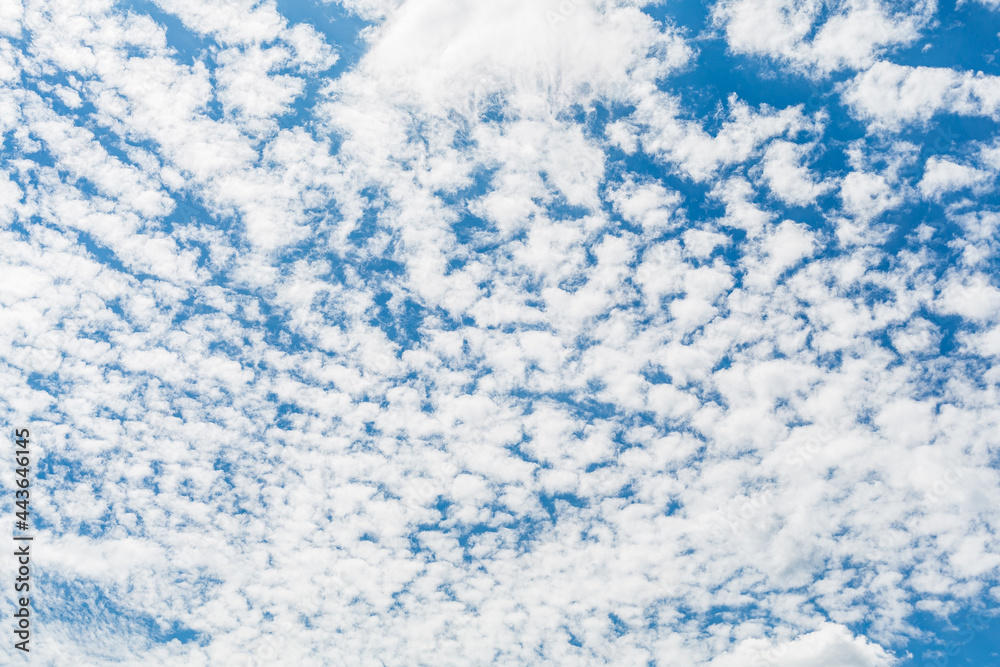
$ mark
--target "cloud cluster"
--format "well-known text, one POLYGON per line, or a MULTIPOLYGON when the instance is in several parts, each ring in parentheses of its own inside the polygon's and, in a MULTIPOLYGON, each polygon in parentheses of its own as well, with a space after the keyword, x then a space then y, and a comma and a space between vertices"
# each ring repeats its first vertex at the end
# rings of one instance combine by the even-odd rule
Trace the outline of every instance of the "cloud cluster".
POLYGON ((874 0, 852 0, 829 2, 818 0, 769 0, 762 2, 751 0, 722 0, 714 5, 714 20, 723 29, 727 45, 736 53, 772 58, 803 72, 821 75, 844 69, 860 69, 872 64, 878 55, 893 47, 910 44, 919 37, 922 28, 932 20, 936 4, 930 0, 906 0, 901 2, 874 0))
POLYGON ((1000 77, 985 75, 981 72, 961 72, 949 68, 899 65, 887 62, 879 62, 854 78, 844 87, 843 98, 857 116, 868 121, 874 129, 898 130, 906 123, 926 123, 934 114, 947 113, 968 116, 983 116, 996 119, 1000 106, 1000 77))
POLYGON ((996 356, 1000 353, 1000 292, 996 277, 995 142, 976 141, 930 156, 898 135, 945 112, 994 119, 991 77, 878 60, 930 25, 931 4, 721 2, 712 10, 733 58, 761 54, 811 74, 858 68, 828 108, 750 102, 733 91, 711 116, 695 108, 676 79, 698 71, 699 53, 685 28, 631 1, 351 2, 318 9, 312 24, 287 20, 276 3, 168 1, 127 9, 108 0, 28 0, 1 10, 0 36, 0 366, 11 423, 30 423, 37 440, 38 563, 47 595, 36 601, 38 653, 49 662, 164 664, 453 664, 896 665, 916 610, 944 617, 999 600, 996 356), (339 50, 319 9, 363 16, 365 53, 351 68, 334 73, 339 50), (918 223, 906 219, 919 203, 930 210, 918 223), (178 30, 199 45, 182 53, 178 30))

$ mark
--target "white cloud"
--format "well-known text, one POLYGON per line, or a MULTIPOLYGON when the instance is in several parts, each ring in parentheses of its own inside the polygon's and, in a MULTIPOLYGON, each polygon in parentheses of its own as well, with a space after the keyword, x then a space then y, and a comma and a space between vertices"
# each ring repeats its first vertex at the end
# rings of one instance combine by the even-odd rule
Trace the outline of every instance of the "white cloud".
POLYGON ((188 29, 198 33, 211 35, 223 44, 251 44, 271 41, 277 37, 286 24, 285 19, 279 14, 273 1, 249 0, 225 0, 208 4, 191 0, 155 0, 156 4, 164 11, 178 16, 188 29))
POLYGON ((953 272, 943 286, 936 304, 942 313, 957 314, 975 321, 993 321, 1000 318, 1000 289, 992 285, 987 275, 979 272, 966 276, 953 272))
POLYGON ((773 212, 763 209, 752 200, 757 196, 752 186, 745 178, 733 178, 715 186, 711 194, 725 203, 725 216, 719 221, 728 226, 744 229, 751 235, 757 235, 774 216, 773 212))
POLYGON ((729 245, 730 241, 725 235, 715 232, 702 229, 687 229, 682 235, 685 251, 698 258, 704 258, 710 255, 717 247, 729 245))
POLYGON ((734 95, 729 98, 728 117, 714 136, 706 132, 699 123, 678 118, 677 102, 661 92, 647 98, 640 103, 632 118, 640 130, 638 138, 647 153, 676 164, 691 178, 697 181, 706 181, 721 168, 744 162, 764 144, 776 137, 793 136, 800 132, 813 130, 817 126, 805 117, 801 106, 778 110, 765 106, 756 111, 734 95))
POLYGON ((933 156, 926 161, 923 176, 918 184, 918 188, 925 197, 932 198, 938 198, 943 194, 967 188, 978 189, 992 181, 991 173, 972 167, 966 166, 944 158, 933 156))
MULTIPOLYGON (((641 66, 634 74, 639 80, 657 77, 685 63, 691 50, 671 32, 662 32, 649 17, 631 6, 605 7, 581 1, 559 26, 550 26, 545 12, 560 9, 554 0, 537 3, 511 0, 485 5, 473 3, 447 3, 436 0, 416 0, 403 4, 380 24, 356 75, 377 83, 381 96, 404 103, 418 103, 433 114, 451 108, 465 114, 480 113, 497 98, 518 114, 555 114, 571 102, 597 98, 622 99, 630 95, 628 70, 641 66), (588 46, 600 40, 603 48, 593 49, 588 46)), ((355 77, 349 76, 336 88, 348 93, 355 77)))
POLYGON ((735 667, 739 665, 772 665, 776 667, 888 667, 897 663, 896 659, 882 647, 871 643, 863 637, 853 636, 846 627, 830 623, 820 629, 784 642, 776 642, 755 638, 742 640, 732 653, 719 657, 710 662, 711 667, 735 667))
POLYGON ((681 199, 678 193, 669 191, 661 185, 655 182, 638 184, 630 179, 609 193, 609 198, 617 212, 630 222, 639 226, 649 233, 661 232, 678 226, 682 221, 677 210, 681 199))
POLYGON ((815 235, 803 224, 786 220, 770 229, 760 241, 760 256, 747 263, 754 268, 746 281, 751 284, 770 285, 784 272, 804 259, 812 256, 817 246, 815 235))
POLYGON ((892 333, 891 338, 894 347, 902 354, 931 351, 933 345, 937 344, 940 339, 940 334, 936 326, 922 318, 915 318, 903 328, 892 333))
POLYGON ((216 58, 219 65, 215 71, 217 86, 216 96, 226 111, 247 120, 252 131, 263 132, 277 125, 273 118, 287 111, 292 101, 302 93, 305 84, 301 78, 287 75, 268 76, 271 72, 287 62, 290 54, 279 46, 261 50, 258 46, 244 49, 228 49, 219 53, 216 58))
POLYGON ((356 14, 369 20, 375 20, 382 19, 399 8, 404 0, 337 0, 338 3, 356 14))
POLYGON ((817 182, 810 169, 801 163, 812 146, 803 146, 784 141, 773 141, 765 152, 762 164, 763 177, 774 194, 785 203, 802 206, 815 203, 816 199, 831 187, 829 183, 817 182))
POLYGON ((850 2, 825 3, 812 0, 801 2, 790 0, 722 0, 714 6, 713 15, 716 23, 723 27, 728 45, 736 53, 768 56, 797 69, 822 75, 845 68, 860 69, 870 65, 877 55, 894 46, 908 44, 917 39, 921 28, 933 17, 934 3, 924 1, 897 3, 889 3, 876 0, 857 0, 850 2))
POLYGON ((21 20, 23 17, 24 8, 21 0, 14 0, 4 4, 0 11, 0 33, 12 36, 18 36, 21 29, 21 20))
POLYGON ((893 187, 885 176, 873 173, 853 171, 843 178, 840 189, 840 196, 847 211, 862 218, 869 219, 879 215, 886 211, 900 206, 904 202, 903 194, 897 189, 893 187))
POLYGON ((898 130, 906 124, 916 122, 925 123, 936 113, 947 113, 969 116, 983 116, 995 118, 1000 110, 1000 77, 985 75, 981 72, 964 72, 942 67, 907 66, 881 61, 856 76, 841 88, 842 98, 851 108, 853 114, 869 123, 873 130, 898 130))

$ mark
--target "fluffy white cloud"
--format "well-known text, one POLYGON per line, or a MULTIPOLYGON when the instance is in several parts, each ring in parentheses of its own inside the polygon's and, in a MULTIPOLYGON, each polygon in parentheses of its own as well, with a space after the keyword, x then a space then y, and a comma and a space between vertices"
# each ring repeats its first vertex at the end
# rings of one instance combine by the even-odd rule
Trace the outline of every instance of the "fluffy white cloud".
POLYGON ((12 0, 12 2, 6 3, 0 10, 0 33, 7 35, 14 36, 19 35, 21 27, 21 20, 23 16, 24 8, 21 0, 12 0))
POLYGON ((996 118, 1000 107, 1000 77, 987 75, 980 72, 959 71, 941 67, 907 66, 881 61, 856 76, 841 88, 843 101, 849 105, 856 116, 868 122, 873 130, 897 130, 907 123, 928 121, 934 114, 945 113, 996 118))
POLYGON ((631 179, 609 193, 609 198, 617 212, 630 222, 639 226, 649 232, 658 232, 677 227, 682 221, 677 209, 681 199, 678 193, 669 191, 657 183, 636 183, 631 179))
POLYGON ((872 218, 890 209, 898 207, 903 201, 901 194, 890 183, 884 175, 854 171, 845 176, 841 184, 840 195, 846 210, 856 215, 866 218, 872 218))
POLYGON ((918 184, 918 188, 925 197, 939 197, 945 193, 963 189, 971 188, 975 189, 985 185, 992 180, 992 175, 986 171, 934 156, 928 159, 925 165, 923 176, 918 184))
POLYGON ((870 643, 862 637, 853 637, 845 627, 834 624, 826 624, 820 629, 791 640, 775 643, 762 639, 747 639, 742 641, 732 653, 716 658, 710 663, 711 667, 735 667, 739 665, 772 665, 776 667, 887 667, 898 663, 893 656, 879 646, 870 643))
POLYGON ((830 184, 818 182, 807 166, 801 163, 808 153, 810 146, 797 145, 787 141, 773 141, 765 152, 762 162, 762 174, 772 192, 785 203, 802 206, 814 203, 819 196, 830 189, 830 184))
POLYGON ((697 181, 705 181, 714 175, 720 168, 744 162, 764 144, 776 137, 793 137, 800 132, 816 130, 819 120, 812 121, 805 116, 801 106, 778 110, 765 106, 756 110, 734 96, 729 97, 728 117, 714 136, 705 131, 699 123, 678 118, 678 102, 667 95, 659 92, 641 101, 631 119, 631 124, 636 127, 637 137, 646 152, 677 165, 684 174, 697 181))
POLYGON ((691 51, 682 40, 633 6, 584 2, 573 3, 572 11, 563 9, 553 0, 538 3, 510 0, 485 5, 473 3, 449 3, 438 0, 414 0, 403 5, 380 23, 371 38, 372 44, 357 72, 348 76, 336 87, 344 94, 353 93, 352 86, 358 84, 357 95, 373 84, 379 95, 400 104, 418 104, 425 112, 440 113, 454 110, 466 115, 484 113, 497 101, 521 115, 557 114, 569 104, 591 104, 595 99, 622 100, 633 96, 632 82, 650 81, 685 63, 691 51), (545 14, 558 11, 564 20, 551 26, 545 14), (602 49, 589 47, 600 41, 602 49))
POLYGON ((187 28, 197 33, 211 35, 222 44, 250 44, 270 41, 276 38, 286 23, 285 19, 279 14, 274 1, 248 0, 224 0, 220 2, 208 4, 192 0, 155 0, 156 4, 164 11, 178 16, 187 28))
POLYGON ((800 70, 822 74, 845 68, 861 69, 871 64, 876 57, 890 47, 911 43, 919 36, 920 30, 932 17, 935 4, 926 0, 897 3, 865 0, 826 3, 815 0, 721 0, 714 5, 713 15, 716 23, 724 29, 727 44, 736 53, 771 57, 800 70))

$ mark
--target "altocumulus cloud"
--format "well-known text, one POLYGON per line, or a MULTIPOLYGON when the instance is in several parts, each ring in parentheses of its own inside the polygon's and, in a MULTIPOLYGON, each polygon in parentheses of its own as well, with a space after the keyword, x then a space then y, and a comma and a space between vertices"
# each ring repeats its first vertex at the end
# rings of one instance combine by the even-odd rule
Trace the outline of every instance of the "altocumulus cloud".
POLYGON ((939 8, 934 2, 725 0, 703 6, 623 0, 344 0, 331 4, 240 0, 8 0, 0 5, 0 399, 11 427, 30 423, 34 437, 37 588, 32 656, 36 664, 303 665, 613 664, 800 667, 983 664, 998 660, 992 613, 1000 602, 1000 433, 999 141, 1000 86, 995 1, 939 8), (955 47, 967 27, 973 50, 955 47))

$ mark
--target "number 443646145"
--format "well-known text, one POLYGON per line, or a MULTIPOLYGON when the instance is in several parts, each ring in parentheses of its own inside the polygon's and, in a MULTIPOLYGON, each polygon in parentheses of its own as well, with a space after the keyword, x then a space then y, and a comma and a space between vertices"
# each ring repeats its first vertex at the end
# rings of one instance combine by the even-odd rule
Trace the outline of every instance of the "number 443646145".
POLYGON ((30 484, 29 471, 30 460, 28 447, 30 435, 28 429, 17 429, 15 433, 15 443, 17 447, 15 454, 15 463, 19 466, 15 469, 17 490, 15 491, 17 511, 16 516, 18 520, 17 526, 23 530, 27 528, 29 513, 29 500, 30 494, 28 488, 30 484))

